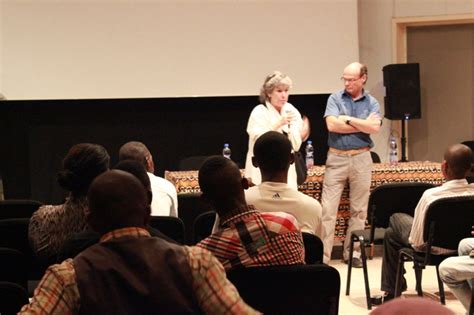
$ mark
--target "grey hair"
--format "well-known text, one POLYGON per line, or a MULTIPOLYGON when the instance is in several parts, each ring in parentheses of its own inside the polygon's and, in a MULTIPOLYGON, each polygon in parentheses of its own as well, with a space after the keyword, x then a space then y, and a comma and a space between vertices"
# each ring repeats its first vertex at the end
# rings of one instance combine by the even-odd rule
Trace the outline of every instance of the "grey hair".
POLYGON ((273 72, 267 76, 261 88, 260 93, 259 99, 262 104, 266 104, 265 103, 268 99, 268 94, 272 94, 270 93, 277 87, 281 85, 286 86, 291 89, 292 84, 292 80, 286 75, 279 71, 275 71, 273 72))

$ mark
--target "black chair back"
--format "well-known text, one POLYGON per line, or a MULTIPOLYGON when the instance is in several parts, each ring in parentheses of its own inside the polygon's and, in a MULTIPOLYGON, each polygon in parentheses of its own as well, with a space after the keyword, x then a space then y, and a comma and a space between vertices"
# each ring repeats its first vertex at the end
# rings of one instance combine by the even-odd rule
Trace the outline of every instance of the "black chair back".
POLYGON ((451 197, 439 199, 430 204, 427 210, 425 220, 423 234, 424 241, 429 245, 453 250, 457 251, 459 242, 464 238, 471 237, 472 226, 474 226, 474 196, 461 196, 459 197, 451 197))
POLYGON ((18 284, 27 290, 28 272, 29 272, 28 268, 27 259, 23 253, 15 249, 0 247, 0 281, 6 281, 18 284))
POLYGON ((203 213, 199 214, 194 222, 193 226, 194 242, 197 243, 204 239, 210 235, 211 235, 213 226, 216 218, 216 212, 214 211, 208 211, 203 213))
POLYGON ((149 224, 151 227, 156 229, 180 244, 185 244, 185 227, 183 222, 180 218, 167 216, 151 216, 150 219, 149 224))
POLYGON ((199 170, 204 161, 210 156, 189 156, 191 157, 187 157, 180 160, 178 166, 178 170, 182 171, 195 170, 199 170))
POLYGON ((340 277, 338 271, 334 268, 330 266, 322 264, 316 265, 299 265, 244 268, 229 271, 227 275, 229 279, 236 287, 243 300, 254 308, 266 314, 338 314, 339 299, 340 291, 340 277))
POLYGON ((405 213, 413 216, 416 207, 425 190, 435 187, 433 184, 427 183, 410 183, 404 182, 402 183, 391 183, 382 185, 375 188, 370 195, 368 205, 369 223, 376 228, 387 228, 389 225, 389 221, 392 214, 397 213, 405 213))
POLYGON ((0 247, 5 247, 15 249, 23 253, 28 261, 29 275, 29 279, 40 279, 47 267, 45 263, 40 261, 33 252, 30 246, 28 236, 29 218, 17 218, 13 219, 8 219, 0 220, 0 247))
POLYGON ((0 220, 4 219, 17 218, 30 218, 33 213, 43 204, 41 202, 34 200, 15 200, 4 200, 0 201, 0 220))
POLYGON ((29 302, 28 297, 28 293, 25 288, 15 283, 0 281, 0 314, 5 315, 9 315, 16 314, 20 311, 21 307, 29 302))
POLYGON ((324 246, 322 240, 318 236, 308 233, 302 232, 305 250, 305 260, 306 264, 321 264, 323 260, 323 250, 324 246))
POLYGON ((185 225, 186 229, 186 244, 190 245, 194 245, 194 235, 193 226, 195 221, 199 214, 212 210, 212 208, 210 205, 203 201, 199 194, 195 193, 183 194, 179 193, 178 196, 178 215, 183 221, 185 225))

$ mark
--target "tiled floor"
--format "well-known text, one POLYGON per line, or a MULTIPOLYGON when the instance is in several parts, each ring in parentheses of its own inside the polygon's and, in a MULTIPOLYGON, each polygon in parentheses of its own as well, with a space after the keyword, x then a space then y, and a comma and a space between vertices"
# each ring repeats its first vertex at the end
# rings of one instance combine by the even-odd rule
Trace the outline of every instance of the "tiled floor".
MULTIPOLYGON (((370 312, 367 308, 365 294, 364 282, 362 269, 353 269, 352 274, 351 289, 350 296, 345 295, 347 276, 347 265, 339 260, 331 260, 329 264, 338 270, 341 278, 341 285, 339 307, 339 315, 348 315, 369 314, 370 312)), ((371 295, 383 294, 380 290, 381 269, 382 257, 376 257, 368 261, 369 282, 371 287, 371 295)), ((423 273, 422 287, 425 296, 439 302, 439 298, 434 294, 439 291, 438 288, 435 267, 428 267, 423 273)), ((448 287, 444 286, 447 293, 446 306, 456 314, 467 314, 461 303, 450 293, 448 287)), ((408 290, 404 293, 403 298, 408 298, 416 296, 414 272, 410 263, 406 263, 408 290)))

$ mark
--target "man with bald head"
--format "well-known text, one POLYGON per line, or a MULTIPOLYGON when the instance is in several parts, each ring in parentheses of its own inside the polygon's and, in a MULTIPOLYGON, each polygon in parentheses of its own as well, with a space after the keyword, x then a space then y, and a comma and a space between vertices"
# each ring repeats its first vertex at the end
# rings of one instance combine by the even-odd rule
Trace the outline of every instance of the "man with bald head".
MULTIPOLYGON (((337 213, 343 189, 348 181, 350 188, 350 216, 344 244, 343 257, 346 263, 349 257, 350 236, 352 231, 364 229, 370 190, 372 163, 370 149, 374 144, 369 135, 379 131, 381 124, 380 107, 376 99, 367 93, 364 88, 368 78, 367 67, 361 63, 355 62, 350 64, 345 68, 341 79, 344 85, 344 90, 332 94, 329 98, 324 116, 329 133, 328 140, 329 151, 327 158, 322 193, 322 215, 324 251, 324 262, 327 263, 331 258, 337 213)), ((360 256, 360 247, 355 247, 352 264, 355 267, 362 267, 360 256)))
POLYGON ((139 162, 145 167, 150 180, 153 197, 151 207, 152 215, 157 216, 171 216, 178 217, 178 205, 176 188, 172 183, 165 179, 158 176, 154 175, 155 167, 152 155, 147 147, 141 142, 135 141, 131 141, 123 144, 119 151, 119 161, 132 160, 139 162))
MULTIPOLYGON (((401 248, 412 247, 416 250, 423 251, 426 245, 423 241, 423 230, 426 211, 429 205, 436 200, 440 198, 469 195, 474 195, 474 184, 469 184, 465 178, 471 166, 471 162, 472 152, 470 148, 462 144, 456 144, 449 147, 444 154, 444 159, 441 166, 442 174, 446 181, 442 186, 437 187, 426 190, 418 203, 414 213, 414 217, 403 213, 396 213, 391 216, 389 224, 389 228, 385 231, 383 253, 382 270, 381 289, 386 292, 385 300, 393 299, 397 271, 398 253, 401 248)), ((448 249, 438 248, 433 248, 434 252, 440 254, 447 253, 448 249)), ((406 291, 407 287, 404 277, 401 286, 402 291, 406 291)))
POLYGON ((196 247, 179 246, 151 236, 145 228, 150 216, 149 197, 143 184, 132 174, 118 170, 112 170, 104 173, 94 180, 88 193, 89 209, 87 216, 88 224, 102 235, 99 243, 91 246, 73 259, 67 259, 63 263, 49 267, 30 303, 22 308, 21 313, 69 314, 74 313, 97 314, 136 314, 159 313, 188 314, 256 313, 242 301, 235 288, 226 278, 222 265, 206 250, 196 247))
POLYGON ((224 266, 226 271, 237 268, 262 266, 304 264, 304 247, 301 233, 296 218, 289 213, 281 212, 261 212, 246 203, 244 189, 248 188, 247 179, 242 177, 238 166, 232 161, 221 156, 214 156, 209 158, 204 162, 199 171, 199 184, 204 198, 215 208, 220 220, 214 233, 197 245, 212 252, 224 266))

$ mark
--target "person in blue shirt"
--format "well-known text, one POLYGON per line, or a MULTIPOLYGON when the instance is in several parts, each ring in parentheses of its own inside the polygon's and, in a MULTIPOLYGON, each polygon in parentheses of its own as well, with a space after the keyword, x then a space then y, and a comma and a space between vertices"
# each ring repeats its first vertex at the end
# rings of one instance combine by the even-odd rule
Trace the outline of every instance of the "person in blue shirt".
MULTIPOLYGON (((329 98, 324 116, 329 133, 328 140, 329 150, 327 158, 325 174, 323 183, 322 200, 323 211, 322 215, 324 251, 324 262, 326 263, 330 260, 334 239, 335 225, 339 203, 344 186, 348 181, 350 186, 350 217, 344 245, 343 257, 346 264, 349 256, 350 235, 352 231, 364 228, 367 214, 367 207, 370 191, 372 164, 370 149, 374 144, 369 135, 379 131, 381 124, 380 107, 376 99, 363 90, 368 77, 367 67, 359 62, 353 62, 346 67, 341 78, 344 84, 344 90, 332 94, 329 98)), ((354 250, 353 267, 362 267, 360 259, 360 247, 354 250)))

